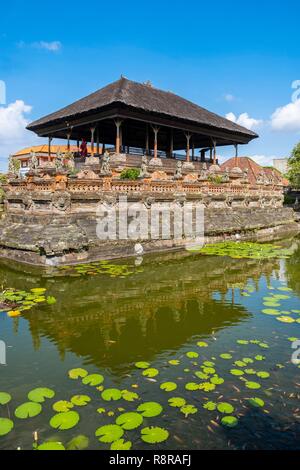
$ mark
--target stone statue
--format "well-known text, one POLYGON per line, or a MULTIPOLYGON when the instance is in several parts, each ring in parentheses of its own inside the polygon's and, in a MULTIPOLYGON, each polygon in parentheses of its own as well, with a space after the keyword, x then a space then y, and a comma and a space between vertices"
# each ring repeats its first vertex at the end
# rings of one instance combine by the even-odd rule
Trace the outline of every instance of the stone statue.
POLYGON ((101 161, 101 165, 100 172, 101 175, 107 176, 111 175, 110 162, 110 156, 108 152, 106 151, 101 161))
POLYGON ((183 165, 181 161, 179 161, 181 160, 177 161, 175 174, 174 177, 175 180, 179 180, 183 178, 182 171, 182 169, 183 165))
POLYGON ((31 170, 35 170, 37 169, 39 164, 38 159, 36 156, 36 154, 33 150, 31 153, 31 156, 29 164, 29 169, 31 170))
POLYGON ((57 170, 62 170, 64 165, 64 159, 63 155, 59 150, 56 154, 55 162, 55 166, 57 170))
POLYGON ((208 179, 208 175, 207 164, 205 163, 203 163, 201 171, 199 177, 199 181, 207 181, 208 179))
POLYGON ((140 172, 139 178, 146 178, 150 177, 150 175, 148 171, 148 160, 146 156, 143 156, 142 158, 142 162, 140 172))
POLYGON ((222 181, 225 183, 230 182, 229 170, 227 167, 225 170, 225 174, 223 176, 222 181))
POLYGON ((265 184, 265 177, 263 172, 260 172, 256 180, 256 182, 258 185, 262 185, 265 184))

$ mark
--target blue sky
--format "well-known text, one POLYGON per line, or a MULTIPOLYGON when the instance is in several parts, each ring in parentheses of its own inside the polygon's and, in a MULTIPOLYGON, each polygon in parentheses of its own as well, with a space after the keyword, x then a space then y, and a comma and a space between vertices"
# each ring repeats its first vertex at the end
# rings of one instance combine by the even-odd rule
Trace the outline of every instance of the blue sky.
MULTIPOLYGON (((213 111, 247 125, 260 134, 260 139, 241 149, 240 154, 253 156, 262 163, 271 163, 273 157, 287 156, 294 144, 300 140, 300 101, 297 94, 292 101, 292 82, 300 79, 299 1, 278 2, 260 1, 245 2, 228 0, 211 2, 191 1, 122 1, 106 2, 99 1, 77 2, 62 1, 40 2, 16 0, 1 6, 0 45, 0 79, 6 83, 6 104, 0 105, 0 170, 5 167, 8 154, 20 148, 38 142, 34 134, 23 131, 26 123, 63 106, 119 78, 121 74, 135 81, 151 80, 156 87, 172 91, 213 111)), ((233 150, 219 148, 218 153, 224 158, 232 155, 233 150)))

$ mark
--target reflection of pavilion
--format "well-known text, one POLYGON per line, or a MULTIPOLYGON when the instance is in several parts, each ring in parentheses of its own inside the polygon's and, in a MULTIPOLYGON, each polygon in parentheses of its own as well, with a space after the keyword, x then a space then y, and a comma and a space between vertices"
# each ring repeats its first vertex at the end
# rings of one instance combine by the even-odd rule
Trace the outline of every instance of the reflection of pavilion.
MULTIPOLYGON (((227 258, 219 258, 191 256, 185 257, 180 254, 171 256, 169 262, 159 265, 149 259, 144 266, 144 272, 125 279, 117 278, 111 279, 100 276, 85 278, 60 278, 58 283, 49 282, 49 292, 57 297, 58 301, 52 309, 48 307, 27 315, 34 344, 38 347, 41 338, 46 337, 56 344, 62 356, 69 351, 86 358, 88 362, 100 366, 114 367, 121 366, 140 358, 151 360, 154 355, 170 349, 177 349, 194 336, 209 336, 212 332, 248 319, 247 311, 239 305, 225 301, 225 296, 231 287, 244 284, 251 279, 257 282, 262 275, 269 276, 278 266, 278 261, 231 260, 227 258), (217 291, 224 297, 222 302, 213 301, 210 295, 217 291)), ((21 275, 18 280, 24 286, 28 284, 21 275)))

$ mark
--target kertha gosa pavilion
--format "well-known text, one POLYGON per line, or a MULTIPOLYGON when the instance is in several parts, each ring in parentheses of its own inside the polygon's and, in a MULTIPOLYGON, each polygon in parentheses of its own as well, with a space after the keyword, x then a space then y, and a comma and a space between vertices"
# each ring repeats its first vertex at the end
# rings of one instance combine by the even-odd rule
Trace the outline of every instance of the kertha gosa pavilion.
MULTIPOLYGON (((207 241, 228 238, 252 238, 275 237, 295 227, 293 211, 283 208, 283 188, 286 182, 277 171, 260 167, 249 159, 239 157, 239 148, 259 136, 255 133, 172 93, 154 88, 150 83, 140 84, 121 77, 121 79, 57 111, 30 124, 27 129, 48 140, 48 155, 41 158, 32 150, 28 171, 23 179, 18 176, 14 156, 10 161, 5 203, 5 215, 0 224, 0 241, 3 256, 37 264, 55 264, 132 255, 135 240, 99 240, 96 235, 96 215, 98 204, 117 205, 118 196, 127 196, 128 202, 141 202, 149 212, 155 202, 169 202, 178 204, 178 208, 190 201, 201 202, 205 207, 205 235, 207 241), (219 166, 216 149, 222 146, 232 147, 233 158, 219 166), (52 139, 63 139, 67 150, 63 153, 58 152, 53 159, 52 139)), ((145 252, 180 248, 187 240, 165 239, 154 240, 150 238, 142 241, 145 252)))

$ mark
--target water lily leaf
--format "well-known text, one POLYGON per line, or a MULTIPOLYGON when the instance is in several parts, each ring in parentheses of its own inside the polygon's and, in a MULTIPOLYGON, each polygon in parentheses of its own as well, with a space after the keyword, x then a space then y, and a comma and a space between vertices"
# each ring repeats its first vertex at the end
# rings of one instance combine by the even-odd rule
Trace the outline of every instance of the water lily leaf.
POLYGON ((197 377, 203 380, 208 380, 209 378, 210 377, 206 374, 203 374, 205 373, 201 371, 197 371, 193 374, 197 377))
POLYGON ((205 374, 210 375, 214 375, 216 372, 216 370, 212 367, 202 367, 202 369, 204 373, 205 374))
POLYGON ((185 385, 185 389, 189 391, 194 391, 199 390, 199 384, 198 384, 194 382, 190 382, 185 385))
POLYGON ((264 349, 268 349, 269 347, 267 343, 261 342, 259 343, 258 343, 260 347, 264 349))
POLYGON ((181 407, 180 411, 187 417, 192 414, 196 414, 198 411, 198 410, 195 406, 187 404, 182 407, 181 407))
POLYGON ((186 400, 184 398, 178 397, 173 397, 169 399, 168 402, 171 407, 181 408, 182 407, 186 404, 186 400))
POLYGON ((257 361, 261 361, 265 360, 265 357, 261 355, 256 355, 255 358, 257 361))
POLYGON ((208 344, 207 343, 203 341, 199 341, 198 343, 197 341, 197 346, 202 348, 203 347, 208 347, 208 344))
POLYGON ((149 418, 154 417, 155 417, 161 414, 163 410, 163 408, 159 403, 155 402, 145 402, 138 406, 137 411, 141 413, 143 417, 149 418))
POLYGON ((245 362, 238 360, 233 363, 238 367, 245 367, 247 364, 245 362))
POLYGON ((177 389, 177 384, 173 382, 165 382, 160 385, 160 389, 165 390, 163 391, 169 392, 173 391, 177 389))
POLYGON ((137 393, 126 390, 124 390, 120 393, 122 393, 122 397, 125 401, 132 402, 139 399, 139 395, 137 393))
POLYGON ((295 323, 296 320, 290 317, 286 316, 281 316, 276 318, 277 320, 283 323, 295 323))
POLYGON ((28 399, 33 402, 39 403, 43 403, 47 397, 48 398, 50 399, 53 398, 55 396, 55 392, 52 390, 48 388, 38 388, 31 390, 28 394, 28 399))
POLYGON ((256 371, 254 369, 250 368, 249 369, 245 369, 245 370, 244 372, 248 375, 255 375, 256 373, 256 371))
POLYGON ((66 448, 68 449, 66 450, 83 450, 89 447, 89 439, 87 436, 83 435, 78 435, 70 440, 67 444, 66 448))
POLYGON ((270 377, 270 374, 267 372, 263 371, 259 371, 258 373, 257 371, 257 375, 259 378, 266 379, 270 377))
POLYGON ((231 428, 236 427, 238 423, 238 419, 236 417, 232 416, 226 416, 221 419, 221 424, 227 427, 231 428))
POLYGON ((70 409, 74 407, 73 403, 63 400, 57 401, 59 402, 54 403, 52 407, 54 411, 59 412, 66 412, 70 409))
POLYGON ((249 343, 249 341, 247 340, 237 340, 237 343, 241 345, 248 345, 249 343))
POLYGON ((251 364, 255 362, 254 361, 252 358, 243 358, 243 360, 242 361, 247 364, 251 364))
POLYGON ((211 383, 216 385, 220 385, 224 383, 224 379, 216 375, 214 376, 210 379, 210 381, 211 383))
POLYGON ((255 397, 253 398, 252 398, 248 400, 249 404, 250 404, 255 407, 264 407, 265 403, 262 399, 255 397))
POLYGON ((34 288, 30 289, 31 292, 35 294, 41 294, 45 292, 46 292, 46 288, 34 288))
POLYGON ((149 368, 145 370, 142 373, 143 376, 150 378, 152 378, 158 375, 159 373, 159 371, 155 368, 149 368))
POLYGON ((53 416, 50 421, 50 426, 54 428, 54 429, 63 430, 67 430, 72 428, 76 426, 79 422, 80 418, 79 414, 75 411, 67 411, 69 412, 65 412, 59 413, 53 416))
POLYGON ((73 369, 69 370, 68 374, 71 379, 75 379, 87 377, 88 373, 85 369, 79 368, 76 369, 73 369))
POLYGON ((119 426, 115 424, 113 425, 108 425, 102 426, 96 430, 96 434, 95 432, 96 437, 98 437, 100 442, 107 443, 111 443, 118 440, 123 436, 124 432, 124 430, 119 426))
POLYGON ((167 440, 169 436, 169 432, 165 429, 160 427, 147 427, 141 430, 141 439, 145 442, 149 444, 155 444, 163 442, 167 440))
POLYGON ((273 315, 275 316, 280 315, 280 311, 276 309, 266 309, 262 310, 262 314, 263 313, 267 315, 273 315))
POLYGON ((228 360, 232 359, 232 355, 228 353, 222 353, 221 355, 220 353, 220 358, 227 360, 228 360))
POLYGON ((203 404, 203 408, 208 410, 211 411, 215 411, 217 408, 217 404, 215 402, 209 401, 203 404))
POLYGON ((11 400, 12 399, 11 395, 5 392, 0 392, 0 405, 4 405, 8 404, 11 400))
POLYGON ((201 383, 198 388, 201 390, 205 391, 206 392, 210 392, 215 390, 216 386, 215 384, 208 382, 203 382, 205 383, 201 383))
POLYGON ((285 292, 292 292, 292 289, 284 286, 282 287, 278 287, 277 290, 285 292))
POLYGON ((37 448, 37 450, 46 451, 61 451, 66 450, 64 446, 61 442, 46 442, 42 444, 40 444, 37 448))
POLYGON ((13 429, 14 425, 13 421, 7 418, 0 418, 0 436, 2 436, 6 435, 13 429))
POLYGON ((237 369, 232 369, 231 368, 230 373, 235 376, 240 376, 244 375, 244 371, 237 369))
POLYGON ((97 386, 103 383, 104 379, 103 375, 99 374, 90 374, 92 375, 87 375, 87 376, 83 378, 82 383, 86 385, 95 386, 97 386))
POLYGON ((215 363, 211 361, 204 361, 203 364, 203 366, 207 367, 212 368, 215 366, 215 363))
POLYGON ((106 412, 105 408, 101 407, 97 409, 97 412, 100 414, 104 414, 106 412))
POLYGON ((142 369, 148 369, 150 367, 150 363, 149 362, 139 361, 141 362, 136 362, 135 365, 137 368, 142 369))
POLYGON ((245 384, 246 387, 250 389, 260 389, 261 387, 261 385, 259 383, 250 381, 246 381, 245 384))
POLYGON ((187 357, 191 359, 194 358, 198 358, 199 356, 200 355, 196 352, 190 351, 191 352, 187 352, 186 355, 187 357))
POLYGON ((180 361, 178 360, 170 360, 167 362, 171 365, 174 365, 175 366, 180 364, 180 361))
POLYGON ((82 407, 80 406, 86 406, 91 400, 91 398, 89 396, 85 395, 76 395, 71 398, 71 402, 76 406, 82 407))
POLYGON ((119 389, 115 389, 111 388, 113 389, 107 389, 102 392, 101 396, 103 400, 108 401, 116 401, 122 398, 122 394, 120 390, 119 389))
POLYGON ((41 413, 42 410, 42 406, 38 403, 32 402, 26 402, 17 407, 15 411, 15 416, 20 419, 25 419, 34 417, 41 413))
POLYGON ((46 299, 46 300, 48 304, 48 305, 52 305, 56 304, 56 298, 52 296, 48 296, 46 299))
POLYGON ((217 404, 217 408, 220 413, 226 414, 230 414, 234 411, 234 407, 230 404, 225 402, 220 402, 222 403, 217 404))
POLYGON ((116 424, 120 426, 125 430, 132 430, 138 428, 143 422, 143 417, 141 414, 134 412, 130 412, 122 414, 116 419, 116 424))
POLYGON ((128 441, 124 442, 126 441, 123 439, 119 439, 111 444, 110 450, 120 451, 123 450, 130 450, 132 447, 132 442, 128 441))

